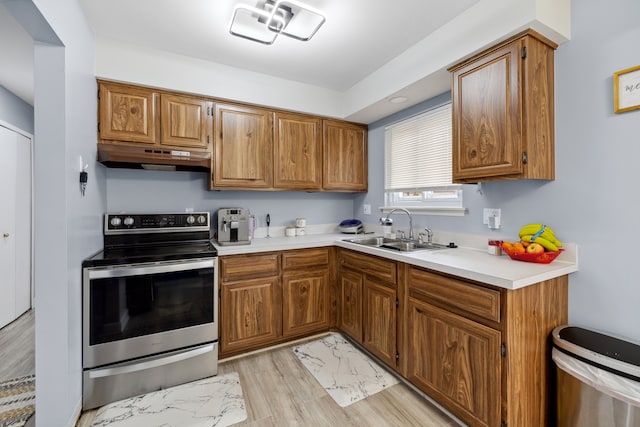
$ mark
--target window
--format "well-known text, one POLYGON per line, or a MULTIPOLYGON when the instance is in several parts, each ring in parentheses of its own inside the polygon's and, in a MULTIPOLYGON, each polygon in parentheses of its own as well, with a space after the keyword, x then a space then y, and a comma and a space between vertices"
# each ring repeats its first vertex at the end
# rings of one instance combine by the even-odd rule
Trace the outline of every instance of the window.
POLYGON ((462 204, 462 186, 452 184, 452 131, 451 102, 389 126, 385 130, 385 204, 388 209, 399 206, 411 207, 412 211, 453 215, 461 215, 465 213, 462 204))

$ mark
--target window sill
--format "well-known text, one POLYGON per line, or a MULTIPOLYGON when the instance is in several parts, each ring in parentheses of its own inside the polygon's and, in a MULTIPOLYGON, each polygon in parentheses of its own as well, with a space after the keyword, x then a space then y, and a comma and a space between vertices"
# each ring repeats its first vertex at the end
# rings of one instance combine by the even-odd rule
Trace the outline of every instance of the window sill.
POLYGON ((467 213, 467 209, 463 207, 435 207, 413 206, 385 206, 379 208, 382 213, 389 213, 391 210, 400 208, 408 210, 412 215, 423 215, 446 216, 463 216, 467 213))

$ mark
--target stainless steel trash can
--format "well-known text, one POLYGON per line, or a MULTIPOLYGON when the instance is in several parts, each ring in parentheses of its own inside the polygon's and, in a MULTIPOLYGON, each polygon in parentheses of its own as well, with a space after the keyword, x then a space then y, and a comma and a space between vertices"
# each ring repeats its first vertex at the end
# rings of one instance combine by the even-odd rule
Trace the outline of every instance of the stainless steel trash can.
POLYGON ((558 427, 640 427, 640 346, 597 332, 571 326, 559 326, 552 331, 553 344, 552 357, 556 365, 557 379, 557 413, 556 418, 558 427))

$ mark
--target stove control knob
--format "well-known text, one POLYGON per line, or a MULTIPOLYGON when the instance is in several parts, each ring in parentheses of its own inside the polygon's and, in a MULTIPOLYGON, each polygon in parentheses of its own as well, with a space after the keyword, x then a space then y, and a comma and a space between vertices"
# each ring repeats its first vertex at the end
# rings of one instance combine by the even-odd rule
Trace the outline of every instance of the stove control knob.
POLYGON ((133 225, 134 223, 134 219, 131 217, 128 217, 124 218, 124 225, 129 227, 133 225))
POLYGON ((113 217, 112 219, 111 217, 110 224, 114 227, 118 227, 121 223, 122 222, 121 218, 117 217, 113 217))
POLYGON ((189 215, 186 220, 189 225, 194 224, 195 222, 195 217, 193 215, 189 215))
POLYGON ((205 224, 206 222, 206 217, 203 215, 199 215, 201 216, 198 216, 197 220, 199 224, 205 224))

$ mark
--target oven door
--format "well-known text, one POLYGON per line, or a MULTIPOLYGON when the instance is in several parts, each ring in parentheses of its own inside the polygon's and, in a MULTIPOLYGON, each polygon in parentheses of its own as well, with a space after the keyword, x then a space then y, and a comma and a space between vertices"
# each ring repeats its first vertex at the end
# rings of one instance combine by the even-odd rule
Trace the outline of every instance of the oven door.
POLYGON ((83 367, 86 369, 150 355, 217 341, 218 336, 217 317, 217 258, 210 258, 117 266, 85 268, 83 272, 83 367))

